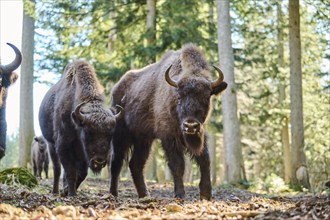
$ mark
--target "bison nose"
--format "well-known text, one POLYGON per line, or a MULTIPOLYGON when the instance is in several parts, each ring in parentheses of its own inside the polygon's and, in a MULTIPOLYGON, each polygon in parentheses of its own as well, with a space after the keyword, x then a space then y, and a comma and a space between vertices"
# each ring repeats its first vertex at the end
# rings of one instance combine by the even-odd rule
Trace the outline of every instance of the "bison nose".
POLYGON ((199 132, 200 130, 200 123, 193 121, 185 121, 183 124, 183 131, 187 134, 195 134, 199 132))
POLYGON ((91 161, 91 168, 94 169, 101 169, 105 167, 107 162, 105 161, 94 159, 91 161))

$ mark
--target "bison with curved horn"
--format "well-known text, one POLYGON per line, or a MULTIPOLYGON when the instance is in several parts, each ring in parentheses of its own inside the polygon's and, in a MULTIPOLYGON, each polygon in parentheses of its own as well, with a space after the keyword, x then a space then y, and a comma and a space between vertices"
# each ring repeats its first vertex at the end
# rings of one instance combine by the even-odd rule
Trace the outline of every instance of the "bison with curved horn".
POLYGON ((7 43, 14 51, 16 56, 15 57, 14 62, 13 60, 10 64, 4 65, 0 65, 0 159, 5 155, 6 145, 6 134, 7 130, 6 113, 6 105, 7 91, 8 87, 14 83, 15 83, 18 78, 18 75, 14 72, 13 71, 19 67, 22 61, 22 55, 18 48, 12 44, 8 43, 7 43))
POLYGON ((75 196, 78 188, 87 175, 88 167, 96 174, 100 173, 101 169, 106 166, 111 153, 110 148, 110 144, 116 123, 123 115, 123 110, 120 106, 119 113, 114 109, 107 108, 105 104, 106 100, 101 86, 91 65, 84 61, 76 61, 66 66, 62 77, 46 94, 41 104, 39 111, 39 122, 42 133, 48 144, 49 151, 53 164, 54 177, 53 194, 59 193, 59 181, 61 170, 61 163, 64 169, 64 195, 75 196))
POLYGON ((130 148, 132 148, 132 153, 129 163, 131 173, 139 198, 149 195, 144 178, 143 170, 149 154, 154 139, 160 139, 174 180, 174 193, 176 198, 183 198, 185 194, 183 180, 183 176, 185 168, 184 154, 189 153, 199 166, 201 177, 199 186, 200 190, 200 197, 204 199, 211 199, 210 162, 205 133, 205 124, 211 109, 211 96, 218 94, 227 88, 227 83, 223 81, 223 74, 219 68, 214 66, 218 79, 212 81, 211 72, 212 68, 205 59, 201 50, 195 44, 188 44, 178 51, 170 51, 165 54, 160 61, 139 70, 133 70, 126 73, 114 87, 112 91, 112 106, 121 105, 126 109, 124 119, 117 123, 113 138, 114 156, 111 165, 111 182, 110 191, 113 195, 118 196, 118 179, 121 168, 130 148))

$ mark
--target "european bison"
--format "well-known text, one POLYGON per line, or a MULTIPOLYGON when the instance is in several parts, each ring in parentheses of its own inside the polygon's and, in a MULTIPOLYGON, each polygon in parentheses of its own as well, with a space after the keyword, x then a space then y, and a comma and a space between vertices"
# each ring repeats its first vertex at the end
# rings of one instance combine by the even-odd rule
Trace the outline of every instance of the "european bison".
POLYGON ((19 67, 21 63, 22 59, 22 55, 18 48, 17 48, 13 45, 9 43, 6 43, 11 47, 12 47, 16 55, 15 59, 10 64, 6 65, 0 65, 0 159, 5 155, 6 145, 6 134, 7 130, 6 115, 6 106, 7 90, 9 86, 16 82, 18 76, 16 73, 12 72, 19 67))
POLYGON ((200 186, 200 198, 211 199, 210 162, 204 129, 204 125, 211 109, 211 96, 218 94, 227 87, 227 83, 223 81, 223 75, 220 69, 214 66, 219 75, 217 80, 211 81, 211 68, 205 59, 200 49, 193 44, 188 44, 178 51, 170 51, 165 54, 160 61, 139 70, 133 70, 126 73, 114 87, 112 91, 112 106, 120 105, 124 107, 125 111, 124 119, 117 123, 113 139, 114 152, 111 167, 111 181, 110 192, 117 197, 118 179, 124 158, 126 157, 130 147, 132 147, 132 154, 129 164, 130 171, 139 197, 144 197, 148 195, 148 191, 144 178, 143 170, 154 139, 160 139, 167 158, 169 167, 174 179, 174 189, 175 197, 182 199, 185 195, 183 177, 185 167, 184 158, 184 153, 189 153, 199 166, 201 175, 200 186))
POLYGON ((31 151, 32 165, 34 176, 41 178, 42 178, 42 170, 44 170, 47 179, 48 179, 49 159, 48 153, 47 144, 43 137, 41 136, 37 136, 33 139, 31 147, 31 151))
POLYGON ((110 144, 115 126, 116 122, 123 114, 123 109, 115 115, 105 104, 106 101, 103 92, 103 88, 100 84, 97 78, 93 67, 84 61, 76 61, 66 66, 62 77, 46 94, 41 104, 39 112, 39 121, 42 133, 48 143, 49 151, 53 163, 54 177, 53 194, 59 193, 59 183, 61 163, 64 169, 64 194, 70 196, 75 196, 78 188, 81 183, 87 176, 88 166, 94 173, 98 174, 107 163, 110 151, 110 144))

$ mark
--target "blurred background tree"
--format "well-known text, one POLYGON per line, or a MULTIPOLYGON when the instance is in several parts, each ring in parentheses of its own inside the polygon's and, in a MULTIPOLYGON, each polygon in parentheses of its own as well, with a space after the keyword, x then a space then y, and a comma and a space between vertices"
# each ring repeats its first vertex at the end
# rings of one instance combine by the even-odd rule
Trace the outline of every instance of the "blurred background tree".
MULTIPOLYGON (((194 42, 204 50, 209 61, 213 64, 219 64, 217 32, 223 32, 216 27, 217 16, 215 0, 174 0, 170 1, 160 0, 114 0, 70 1, 58 0, 48 1, 36 0, 35 59, 35 80, 42 81, 43 74, 54 73, 61 74, 68 62, 78 58, 84 58, 94 65, 99 78, 109 94, 114 83, 129 69, 143 67, 160 58, 166 51, 180 49, 185 43, 194 42), (152 2, 155 6, 155 14, 151 15, 152 2), (154 16, 152 24, 147 22, 149 16, 154 16)), ((289 12, 288 1, 274 0, 267 1, 251 0, 235 0, 230 2, 231 31, 237 99, 237 113, 240 126, 241 145, 244 161, 243 174, 247 181, 240 182, 245 186, 252 186, 256 189, 267 189, 267 184, 275 179, 283 179, 288 183, 290 174, 285 168, 289 163, 287 155, 290 150, 287 145, 291 143, 290 102, 289 91, 290 87, 289 80, 290 73, 289 64, 289 12)), ((302 79, 304 138, 304 146, 312 191, 322 191, 323 184, 330 179, 330 108, 329 37, 329 14, 330 2, 323 0, 300 0, 300 25, 302 56, 302 79)), ((214 98, 213 107, 214 111, 208 125, 212 164, 212 182, 217 185, 224 182, 224 171, 223 134, 221 96, 214 98)), ((153 161, 148 163, 146 171, 150 180, 165 181, 170 178, 162 150, 159 146, 154 148, 153 161)), ((192 163, 187 170, 185 180, 192 183, 199 178, 196 166, 192 163)), ((123 177, 131 176, 125 171, 123 177)))

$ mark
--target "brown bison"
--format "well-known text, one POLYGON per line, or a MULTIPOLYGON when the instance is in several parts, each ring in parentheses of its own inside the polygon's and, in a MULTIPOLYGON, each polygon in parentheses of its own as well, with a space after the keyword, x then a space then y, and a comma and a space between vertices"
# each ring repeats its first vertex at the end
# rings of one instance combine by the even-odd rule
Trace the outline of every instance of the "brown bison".
POLYGON ((227 83, 223 81, 223 74, 219 68, 214 67, 220 77, 213 81, 211 77, 211 68, 198 47, 192 44, 187 44, 180 51, 168 51, 160 61, 139 70, 133 70, 126 73, 114 87, 112 91, 111 106, 122 105, 125 109, 124 119, 117 123, 113 140, 114 153, 111 165, 111 181, 110 192, 117 197, 118 178, 124 159, 127 155, 130 147, 132 147, 132 154, 129 164, 130 171, 139 197, 144 197, 148 195, 148 191, 144 178, 143 170, 154 139, 160 139, 167 158, 169 167, 174 179, 174 193, 176 198, 183 198, 185 194, 183 180, 183 176, 185 168, 184 153, 188 152, 197 163, 200 169, 201 177, 199 186, 201 198, 211 199, 210 164, 209 154, 205 137, 204 126, 211 109, 211 96, 219 93, 227 87, 227 83))
POLYGON ((16 55, 15 59, 10 64, 6 65, 0 65, 0 159, 5 155, 6 145, 6 134, 7 130, 6 115, 6 106, 7 90, 9 86, 16 82, 16 81, 18 77, 17 73, 12 72, 20 66, 22 60, 22 56, 21 53, 18 48, 17 48, 13 45, 9 43, 6 43, 11 47, 12 47, 16 55))
POLYGON ((47 144, 43 137, 44 136, 37 136, 33 139, 31 147, 31 151, 32 165, 34 176, 41 178, 42 178, 42 170, 44 170, 47 179, 48 179, 49 159, 48 153, 47 144))
POLYGON ((41 104, 39 112, 39 122, 42 133, 48 143, 49 151, 53 163, 54 177, 53 194, 59 193, 59 183, 61 163, 64 169, 64 195, 72 196, 76 196, 76 191, 81 183, 87 176, 88 166, 94 173, 98 174, 107 163, 110 151, 110 144, 115 126, 116 122, 123 114, 122 109, 119 113, 115 114, 110 109, 106 107, 105 102, 106 102, 102 87, 97 78, 94 69, 86 61, 76 61, 71 64, 68 64, 61 79, 47 92, 41 104))

